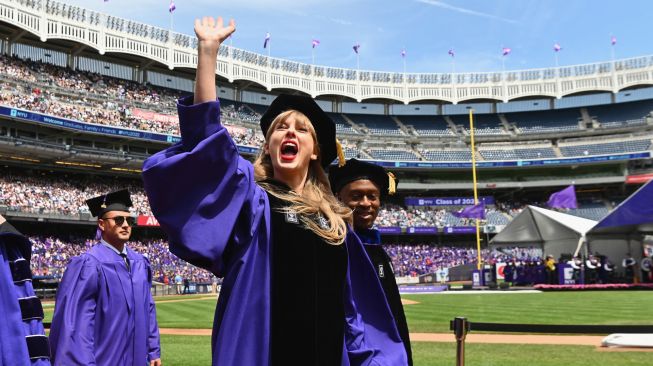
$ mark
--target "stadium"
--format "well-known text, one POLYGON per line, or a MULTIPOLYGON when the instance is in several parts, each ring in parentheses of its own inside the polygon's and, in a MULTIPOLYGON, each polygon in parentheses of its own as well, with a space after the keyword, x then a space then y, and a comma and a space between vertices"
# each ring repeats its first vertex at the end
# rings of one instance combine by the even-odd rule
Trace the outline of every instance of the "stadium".
MULTIPOLYGON (((259 120, 276 95, 283 93, 311 96, 333 120, 346 157, 369 161, 393 171, 399 182, 397 194, 385 200, 376 223, 402 291, 416 365, 454 365, 457 347, 448 322, 461 315, 475 322, 536 324, 621 325, 651 326, 650 305, 653 299, 653 268, 647 260, 653 255, 653 216, 643 225, 623 231, 597 231, 593 237, 590 228, 626 205, 653 176, 653 55, 553 68, 476 73, 403 73, 334 68, 276 58, 222 44, 219 52, 217 79, 222 119, 243 156, 252 160, 264 140, 258 126, 259 120), (475 221, 454 215, 474 202, 471 160, 475 160, 478 194, 485 204, 478 253, 475 221), (574 185, 578 208, 540 211, 553 193, 574 185), (566 263, 576 255, 599 258, 603 266, 580 282, 566 263), (554 286, 544 275, 544 260, 551 254, 560 265, 554 286), (623 263, 631 257, 637 265, 629 276, 623 263), (574 286, 583 284, 596 291, 573 291, 574 286), (525 273, 505 279, 506 265, 515 273, 525 273), (575 221, 593 224, 581 231, 575 221), (519 236, 520 229, 540 236, 519 236), (474 119, 474 131, 469 126, 470 110, 474 119), (548 286, 561 291, 538 291, 548 286)), ((56 1, 0 0, 0 213, 33 241, 31 266, 48 321, 52 316, 57 285, 70 259, 93 246, 96 223, 85 204, 85 199, 122 188, 130 188, 138 223, 129 246, 149 257, 157 284, 153 286, 162 338, 163 360, 166 365, 204 365, 210 363, 210 333, 220 279, 175 257, 168 249, 167 240, 149 206, 141 178, 141 169, 146 158, 180 141, 176 99, 193 92, 198 41, 191 36, 56 1), (176 276, 189 280, 188 294, 180 295, 176 276)), ((484 339, 469 338, 468 365, 570 364, 643 365, 651 354, 631 349, 621 352, 602 352, 599 337, 528 341, 533 334, 493 339, 484 339)))

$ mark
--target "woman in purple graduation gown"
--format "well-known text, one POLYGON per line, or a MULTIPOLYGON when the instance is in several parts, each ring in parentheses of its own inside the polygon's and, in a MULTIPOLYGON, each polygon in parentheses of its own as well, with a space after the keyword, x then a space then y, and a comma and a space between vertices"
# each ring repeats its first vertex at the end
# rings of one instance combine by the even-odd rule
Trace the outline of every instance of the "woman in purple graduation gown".
POLYGON ((215 80, 216 60, 220 44, 235 30, 235 22, 223 27, 222 19, 205 18, 195 21, 195 31, 198 38, 198 62, 195 95, 178 102, 182 142, 150 157, 144 164, 143 175, 146 190, 154 213, 169 237, 171 251, 191 263, 210 270, 224 280, 215 316, 212 344, 214 365, 406 365, 406 355, 380 284, 360 242, 349 233, 350 211, 341 206, 331 193, 324 170, 336 157, 335 125, 311 98, 283 95, 275 100, 260 121, 266 140, 254 165, 242 158, 227 131, 220 123, 220 108, 216 96, 215 80))

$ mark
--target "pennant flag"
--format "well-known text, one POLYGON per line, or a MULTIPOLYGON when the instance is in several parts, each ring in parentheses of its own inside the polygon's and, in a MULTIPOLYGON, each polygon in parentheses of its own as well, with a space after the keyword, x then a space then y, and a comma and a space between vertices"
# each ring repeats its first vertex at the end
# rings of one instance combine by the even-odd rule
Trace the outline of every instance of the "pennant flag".
POLYGON ((451 57, 455 57, 455 53, 453 49, 449 49, 448 53, 451 57))
POLYGON ((357 54, 359 53, 360 44, 355 44, 353 47, 354 52, 357 54))
POLYGON ((267 32, 264 40, 264 46, 263 44, 264 49, 268 47, 267 46, 271 38, 271 36, 269 32, 267 32))
POLYGON ((313 39, 311 45, 312 43, 312 48, 316 48, 320 43, 320 41, 316 39, 313 39))
POLYGON ((483 202, 477 203, 479 204, 464 207, 463 209, 457 212, 452 212, 452 215, 459 218, 486 219, 485 210, 485 203, 483 202))
POLYGON ((511 48, 504 47, 502 50, 502 56, 506 56, 510 54, 512 50, 511 49, 511 48))
POLYGON ((176 10, 176 6, 173 1, 174 0, 171 0, 169 6, 169 12, 172 13, 176 10))
POLYGON ((553 49, 555 52, 559 52, 562 48, 561 47, 558 43, 555 43, 553 47, 553 49))
POLYGON ((552 208, 561 208, 574 209, 578 208, 577 203, 575 189, 574 185, 570 185, 570 186, 560 191, 553 193, 548 200, 547 205, 552 208))
POLYGON ((616 36, 611 36, 611 45, 614 45, 612 46, 616 45, 617 41, 616 36))
POLYGON ((406 51, 404 48, 401 52, 401 56, 405 58, 406 56, 406 51))

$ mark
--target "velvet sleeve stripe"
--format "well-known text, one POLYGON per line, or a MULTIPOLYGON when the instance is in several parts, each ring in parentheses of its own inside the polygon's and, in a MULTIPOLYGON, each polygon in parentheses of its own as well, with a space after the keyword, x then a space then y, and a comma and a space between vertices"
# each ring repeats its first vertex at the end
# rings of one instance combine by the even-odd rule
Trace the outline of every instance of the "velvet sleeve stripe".
POLYGON ((12 276, 14 283, 18 283, 27 281, 31 281, 32 277, 31 271, 30 269, 29 262, 22 258, 17 260, 9 263, 12 276))
POLYGON ((20 308, 21 310, 22 320, 43 319, 44 317, 44 312, 41 303, 38 298, 34 296, 35 297, 20 298, 19 301, 20 308))
POLYGON ((26 337, 27 346, 30 359, 46 358, 50 358, 50 348, 47 336, 43 335, 31 335, 26 337))

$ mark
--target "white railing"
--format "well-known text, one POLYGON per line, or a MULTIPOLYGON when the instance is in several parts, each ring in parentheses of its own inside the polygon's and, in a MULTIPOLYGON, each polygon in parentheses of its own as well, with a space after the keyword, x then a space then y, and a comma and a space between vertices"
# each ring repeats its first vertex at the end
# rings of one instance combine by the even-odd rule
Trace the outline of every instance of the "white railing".
MULTIPOLYGON (((628 87, 653 83, 653 56, 648 56, 564 67, 480 73, 400 73, 346 69, 306 64, 267 56, 224 45, 220 49, 216 73, 232 82, 236 80, 247 80, 261 85, 269 90, 280 88, 297 90, 315 97, 321 95, 338 95, 352 98, 358 101, 374 98, 390 99, 405 103, 430 100, 456 103, 470 100, 487 99, 507 102, 514 99, 526 97, 561 97, 579 92, 596 91, 616 92, 628 87)), ((50 39, 65 39, 97 49, 99 53, 112 52, 136 55, 164 64, 171 70, 177 67, 194 68, 197 61, 197 39, 193 37, 145 24, 120 18, 52 0, 0 0, 0 21, 14 25, 38 36, 44 42, 50 39)))

